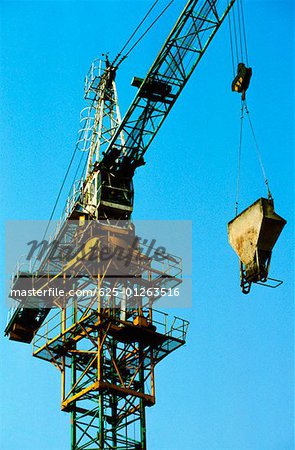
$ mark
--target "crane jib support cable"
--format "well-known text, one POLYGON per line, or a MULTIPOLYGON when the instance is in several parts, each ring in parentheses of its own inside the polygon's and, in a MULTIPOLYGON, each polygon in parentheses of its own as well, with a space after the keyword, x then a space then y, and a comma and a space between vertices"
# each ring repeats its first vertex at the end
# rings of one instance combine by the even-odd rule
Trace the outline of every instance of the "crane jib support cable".
POLYGON ((149 10, 148 10, 146 14, 138 25, 128 39, 122 48, 117 55, 115 59, 112 64, 112 66, 117 68, 122 60, 126 58, 127 57, 126 55, 122 57, 122 59, 115 67, 115 64, 122 54, 137 32, 146 20, 150 14, 157 4, 159 0, 156 0, 149 10))
POLYGON ((118 59, 122 54, 123 51, 136 33, 140 27, 144 22, 152 10, 156 5, 158 1, 155 2, 148 12, 144 18, 140 23, 127 42, 117 56, 111 65, 117 69, 121 63, 125 60, 134 49, 141 41, 151 29, 158 21, 168 9, 174 2, 176 0, 171 0, 168 4, 154 20, 143 33, 136 41, 128 51, 126 54, 121 57, 117 64, 115 64, 118 59))
POLYGON ((188 2, 152 66, 142 83, 134 100, 127 111, 104 155, 108 155, 122 131, 126 137, 125 147, 121 148, 119 159, 123 160, 125 154, 132 160, 139 160, 145 153, 161 126, 191 75, 223 21, 234 4, 235 0, 228 2, 227 8, 220 13, 218 11, 218 2, 205 0, 201 1, 194 0, 188 2), (170 87, 172 91, 165 97, 148 99, 141 94, 152 79, 170 87))
POLYGON ((151 29, 157 22, 171 5, 174 3, 174 0, 171 0, 170 2, 156 18, 145 31, 137 40, 126 54, 125 56, 124 54, 124 59, 128 57, 131 52, 138 44, 143 38, 151 29))

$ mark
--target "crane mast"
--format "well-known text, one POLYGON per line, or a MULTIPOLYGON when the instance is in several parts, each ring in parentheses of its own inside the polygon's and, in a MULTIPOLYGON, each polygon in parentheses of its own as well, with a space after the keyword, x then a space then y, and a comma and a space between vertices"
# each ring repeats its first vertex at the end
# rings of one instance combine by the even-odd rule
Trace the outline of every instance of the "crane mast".
POLYGON ((155 256, 148 256, 136 240, 135 227, 130 221, 133 208, 133 177, 136 169, 144 163, 144 155, 219 28, 235 0, 226 2, 215 0, 189 0, 144 80, 135 76, 131 84, 139 90, 122 120, 120 114, 115 79, 118 67, 106 58, 104 66, 99 62, 93 64, 85 82, 85 97, 89 104, 82 114, 82 125, 77 148, 88 153, 85 175, 74 187, 72 195, 68 198, 65 216, 54 237, 59 246, 50 246, 34 271, 18 272, 11 283, 15 291, 24 277, 31 287, 42 289, 49 288, 58 282, 71 295, 57 295, 49 305, 45 297, 38 307, 30 304, 31 298, 24 299, 15 295, 16 307, 6 328, 6 333, 11 339, 23 342, 33 342, 33 355, 52 363, 61 373, 62 410, 71 413, 71 450, 115 449, 134 450, 147 450, 145 409, 155 404, 155 366, 169 354, 185 344, 188 322, 177 317, 169 319, 166 313, 155 310, 153 305, 161 295, 143 296, 135 303, 134 297, 126 294, 141 289, 173 289, 182 283, 181 258, 166 252, 159 270, 155 256), (128 272, 122 262, 115 258, 104 260, 102 250, 106 247, 111 250, 120 249, 129 253, 128 272), (69 258, 64 257, 68 243, 80 250, 69 258), (78 299, 77 289, 96 292, 78 299), (48 322, 44 322, 50 312, 48 322))

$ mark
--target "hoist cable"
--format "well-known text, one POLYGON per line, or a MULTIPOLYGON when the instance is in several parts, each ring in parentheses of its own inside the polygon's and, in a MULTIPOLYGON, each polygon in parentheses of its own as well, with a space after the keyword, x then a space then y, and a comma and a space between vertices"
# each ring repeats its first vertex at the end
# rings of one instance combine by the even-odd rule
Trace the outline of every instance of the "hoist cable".
POLYGON ((243 4, 242 0, 239 0, 235 3, 237 4, 236 13, 234 7, 229 14, 229 26, 230 38, 232 61, 233 65, 237 64, 241 62, 245 62, 249 66, 248 57, 248 53, 246 33, 245 20, 244 13, 243 4), (236 55, 236 62, 235 59, 235 53, 236 55), (243 60, 245 55, 245 61, 243 60))
POLYGON ((239 195, 240 189, 241 166, 242 143, 243 136, 243 132, 244 112, 244 102, 242 101, 241 111, 240 124, 240 135, 239 139, 238 156, 237 172, 236 191, 235 212, 236 217, 238 214, 239 195))
POLYGON ((131 41, 137 32, 143 24, 150 14, 154 8, 157 4, 159 0, 156 0, 149 10, 130 36, 118 54, 112 64, 113 65, 114 65, 122 54, 125 49, 131 41))
POLYGON ((237 64, 239 61, 239 57, 238 46, 237 29, 236 22, 235 11, 234 9, 232 10, 233 14, 233 25, 235 41, 235 46, 236 54, 237 64))
MULTIPOLYGON (((137 40, 128 51, 125 55, 124 54, 115 67, 118 68, 121 63, 126 59, 133 50, 146 35, 150 30, 158 21, 167 10, 172 4, 176 0, 171 0, 168 4, 162 11, 154 20, 145 31, 137 40)), ((117 59, 118 58, 114 59, 117 60, 117 59)), ((114 65, 114 63, 111 64, 114 65)))
POLYGON ((233 78, 235 75, 235 67, 234 56, 233 43, 232 28, 231 19, 231 15, 229 12, 229 26, 230 40, 231 58, 232 62, 232 66, 233 78))
POLYGON ((269 199, 272 199, 272 195, 270 189, 265 169, 263 163, 261 154, 256 136, 248 108, 246 102, 244 102, 245 108, 249 123, 253 138, 254 141, 257 154, 259 163, 267 190, 269 199))
POLYGON ((241 10, 242 27, 243 33, 244 45, 245 51, 246 63, 248 67, 248 54, 247 43, 246 34, 245 21, 244 17, 243 2, 244 1, 240 0, 241 10))
POLYGON ((237 3, 237 13, 238 19, 237 17, 238 23, 238 31, 240 47, 241 56, 241 60, 242 62, 244 61, 243 50, 243 37, 241 21, 240 3, 240 1, 238 0, 237 3))

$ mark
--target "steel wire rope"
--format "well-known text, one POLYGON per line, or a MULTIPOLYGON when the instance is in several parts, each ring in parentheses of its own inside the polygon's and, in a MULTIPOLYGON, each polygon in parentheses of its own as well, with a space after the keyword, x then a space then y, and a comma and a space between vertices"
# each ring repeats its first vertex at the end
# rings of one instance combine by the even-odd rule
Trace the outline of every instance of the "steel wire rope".
POLYGON ((244 42, 244 46, 246 59, 247 67, 248 65, 248 53, 247 42, 246 33, 245 20, 244 15, 243 2, 244 1, 240 0, 240 5, 241 5, 240 9, 241 13, 242 29, 244 42))
POLYGON ((235 211, 236 217, 238 213, 239 197, 240 190, 241 168, 242 145, 243 135, 243 131, 244 113, 246 113, 254 142, 259 164, 261 169, 262 174, 267 190, 269 200, 274 199, 271 193, 269 184, 264 165, 262 160, 262 156, 259 147, 256 135, 248 107, 245 101, 242 100, 241 114, 240 123, 240 133, 238 151, 238 164, 237 173, 236 192, 235 211))
POLYGON ((68 198, 69 198, 75 182, 80 180, 81 179, 83 174, 85 171, 87 162, 87 158, 85 158, 85 160, 83 168, 81 172, 81 176, 77 179, 78 174, 80 169, 81 168, 83 159, 87 153, 88 152, 82 152, 81 150, 81 155, 76 171, 72 180, 71 187, 69 191, 67 199, 68 198))
MULTIPOLYGON (((83 151, 80 159, 79 164, 76 171, 74 177, 76 181, 77 177, 77 176, 79 172, 79 170, 81 167, 83 159, 85 156, 83 151)), ((81 178, 82 176, 83 175, 86 168, 87 160, 87 158, 85 158, 85 160, 82 171, 81 172, 81 178)), ((80 179, 79 177, 78 179, 80 179)), ((86 155, 86 152, 85 153, 86 155)))
MULTIPOLYGON (((254 128, 246 101, 242 98, 240 133, 238 155, 238 171, 237 176, 236 199, 235 206, 236 216, 238 213, 239 193, 240 189, 241 167, 242 142, 243 136, 243 123, 244 115, 246 112, 256 151, 264 182, 266 186, 269 200, 273 198, 270 189, 266 173, 254 128)), ((234 29, 234 42, 233 42, 231 21, 230 24, 230 37, 231 45, 232 63, 234 60, 234 51, 236 51, 237 59, 240 55, 243 62, 243 55, 245 55, 247 67, 249 65, 245 21, 243 5, 242 0, 237 0, 237 20, 233 9, 234 29), (238 49, 240 43, 240 49, 241 55, 238 54, 238 49), (238 28, 237 30, 236 20, 238 24, 238 28), (239 44, 237 43, 239 38, 239 44)), ((239 62, 238 58, 237 63, 239 62)))
MULTIPOLYGON (((79 161, 74 175, 72 179, 71 186, 68 192, 67 199, 71 194, 71 190, 72 192, 73 186, 74 184, 77 179, 77 176, 82 163, 83 158, 88 152, 81 151, 81 155, 79 161)), ((77 148, 78 146, 78 141, 76 144, 77 148)))
POLYGON ((117 55, 115 59, 112 64, 114 66, 117 61, 120 57, 125 49, 131 41, 137 32, 143 24, 150 14, 154 8, 157 4, 159 0, 156 0, 139 24, 137 26, 124 45, 117 55))
POLYGON ((244 101, 245 109, 250 127, 255 146, 259 163, 263 177, 267 190, 268 194, 268 198, 271 199, 273 198, 270 189, 269 184, 264 165, 262 160, 262 156, 260 151, 256 135, 251 118, 249 110, 247 106, 246 101, 244 101))
MULTIPOLYGON (((116 66, 114 66, 114 62, 111 64, 117 69, 121 63, 125 60, 134 49, 141 41, 151 29, 158 21, 172 4, 173 4, 175 0, 171 0, 168 4, 154 20, 148 27, 144 32, 136 41, 128 51, 118 62, 116 66)), ((119 58, 117 57, 116 56, 115 61, 119 58)))
POLYGON ((236 17, 234 7, 232 10, 233 21, 234 39, 235 50, 236 54, 236 59, 238 63, 239 60, 238 43, 237 30, 236 21, 236 17))
POLYGON ((235 68, 235 63, 244 62, 244 54, 245 56, 245 61, 248 67, 248 53, 246 33, 245 20, 244 13, 243 4, 242 0, 237 0, 237 9, 236 14, 234 7, 229 14, 229 26, 230 40, 231 54, 233 69, 233 73, 235 73, 234 66, 235 68), (236 55, 236 61, 234 60, 236 55))
MULTIPOLYGON (((41 241, 42 242, 44 241, 48 231, 51 222, 56 209, 61 195, 63 189, 65 184, 70 170, 76 154, 78 147, 78 145, 76 145, 70 161, 67 169, 62 182, 56 199, 53 208, 44 233, 43 237, 41 241)), ((32 272, 34 270, 36 263, 36 261, 35 261, 32 268, 32 272)))
POLYGON ((242 101, 241 105, 240 128, 239 142, 238 151, 237 175, 236 185, 236 189, 235 210, 235 214, 237 217, 238 213, 239 199, 240 188, 241 168, 241 163, 242 147, 243 131, 244 113, 245 107, 245 103, 242 101))
POLYGON ((231 58, 232 64, 232 68, 233 78, 235 75, 235 64, 234 57, 233 40, 233 35, 231 19, 231 11, 228 15, 229 19, 229 26, 230 42, 231 58))
POLYGON ((241 21, 241 13, 240 9, 241 9, 240 5, 240 1, 238 0, 237 3, 237 12, 238 30, 238 35, 240 47, 240 53, 242 63, 244 59, 243 52, 243 37, 241 21))

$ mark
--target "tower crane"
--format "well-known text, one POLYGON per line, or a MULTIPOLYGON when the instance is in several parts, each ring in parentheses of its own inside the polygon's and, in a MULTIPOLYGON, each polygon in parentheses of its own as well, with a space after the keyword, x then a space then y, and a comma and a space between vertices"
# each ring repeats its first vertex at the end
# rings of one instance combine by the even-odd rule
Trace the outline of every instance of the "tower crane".
POLYGON ((29 343, 33 341, 33 355, 52 363, 61 373, 62 410, 71 413, 71 450, 114 449, 134 450, 147 448, 146 435, 145 407, 155 405, 155 365, 185 343, 188 326, 188 321, 176 317, 168 320, 166 313, 154 309, 154 303, 161 295, 154 292, 175 288, 182 282, 180 257, 166 253, 159 268, 154 257, 146 255, 136 239, 135 228, 131 221, 134 194, 133 177, 136 169, 144 164, 144 155, 234 3, 215 0, 189 0, 144 79, 133 77, 132 84, 138 91, 122 120, 120 112, 116 86, 116 74, 121 61, 94 61, 85 80, 85 95, 88 105, 82 114, 82 126, 77 145, 78 149, 89 154, 83 179, 75 182, 61 221, 51 243, 43 252, 36 268, 16 272, 13 278, 11 295, 17 305, 11 312, 5 332, 12 340, 29 343), (115 258, 104 259, 102 251, 104 247, 129 251, 130 259, 127 273, 122 263, 115 258), (28 288, 48 292, 58 286, 64 289, 63 294, 56 294, 53 299, 44 294, 37 300, 31 295, 24 298, 19 292, 24 283, 28 288), (153 289, 153 296, 144 295, 134 303, 136 289, 153 289), (96 288, 95 293, 78 299, 76 292, 81 288, 90 290, 96 288), (64 255, 70 243, 76 250, 69 259, 64 255))

